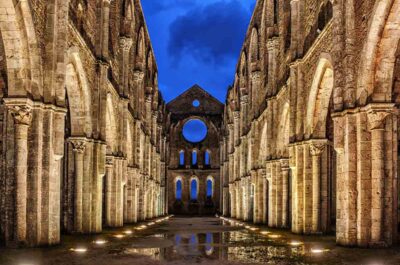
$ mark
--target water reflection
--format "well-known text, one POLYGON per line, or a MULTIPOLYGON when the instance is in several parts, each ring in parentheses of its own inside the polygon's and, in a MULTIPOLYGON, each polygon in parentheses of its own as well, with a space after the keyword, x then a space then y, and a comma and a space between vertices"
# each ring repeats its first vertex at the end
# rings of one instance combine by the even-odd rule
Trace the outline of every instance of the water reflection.
POLYGON ((180 260, 203 259, 222 260, 249 263, 264 263, 268 261, 269 264, 277 264, 283 260, 291 264, 295 264, 304 256, 304 249, 302 245, 295 246, 278 241, 271 242, 267 237, 260 234, 253 233, 249 233, 245 230, 239 230, 235 231, 214 232, 198 233, 189 233, 164 234, 165 239, 174 242, 172 246, 156 248, 155 247, 138 249, 135 243, 135 250, 130 251, 130 253, 141 254, 152 257, 158 260, 173 261, 180 260))

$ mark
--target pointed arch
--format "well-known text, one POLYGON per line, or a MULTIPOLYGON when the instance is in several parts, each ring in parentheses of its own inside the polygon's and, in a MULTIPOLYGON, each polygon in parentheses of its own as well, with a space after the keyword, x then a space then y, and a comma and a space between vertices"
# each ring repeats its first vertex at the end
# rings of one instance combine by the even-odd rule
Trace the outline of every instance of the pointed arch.
POLYGON ((16 5, 14 0, 2 0, 0 3, 0 9, 7 10, 7 14, 0 17, 0 33, 4 48, 7 78, 8 96, 23 96, 30 94, 36 97, 43 96, 42 77, 42 70, 38 62, 39 54, 39 47, 33 21, 31 9, 28 1, 19 1, 16 5))
POLYGON ((139 70, 144 70, 145 62, 145 54, 146 50, 145 45, 145 41, 144 28, 142 27, 139 29, 137 42, 136 49, 136 68, 139 70))
POLYGON ((69 107, 71 122, 71 136, 91 136, 93 129, 93 125, 91 115, 92 112, 91 107, 91 94, 84 68, 78 52, 72 50, 70 51, 69 62, 66 67, 66 80, 65 84, 67 100, 69 107))
POLYGON ((311 135, 315 138, 326 138, 326 124, 333 91, 334 81, 334 75, 333 68, 329 54, 322 54, 315 73, 309 96, 307 113, 306 120, 306 131, 307 135, 311 135))
POLYGON ((121 35, 130 37, 133 35, 135 26, 135 12, 133 0, 124 0, 122 4, 121 29, 121 35))
POLYGON ((378 92, 373 98, 374 101, 384 101, 388 98, 390 89, 387 83, 393 76, 393 71, 395 50, 400 37, 400 31, 399 27, 394 26, 400 24, 400 16, 398 15, 400 11, 400 0, 384 0, 375 2, 368 33, 363 46, 362 55, 360 62, 361 67, 357 82, 357 93, 356 95, 360 105, 365 105, 370 97, 374 94, 374 89, 378 87, 378 92))
POLYGON ((258 29, 254 27, 252 29, 250 43, 249 54, 249 58, 251 63, 257 62, 259 59, 260 52, 259 49, 259 36, 258 29))

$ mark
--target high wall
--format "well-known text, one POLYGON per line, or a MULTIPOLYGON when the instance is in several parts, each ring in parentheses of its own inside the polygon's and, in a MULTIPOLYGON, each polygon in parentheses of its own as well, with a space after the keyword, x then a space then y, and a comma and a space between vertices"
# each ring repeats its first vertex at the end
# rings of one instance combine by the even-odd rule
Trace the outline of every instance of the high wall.
POLYGON ((0 5, 0 157, 0 241, 10 245, 25 245, 32 246, 57 244, 60 240, 60 232, 89 233, 99 233, 104 226, 116 227, 165 214, 165 167, 166 135, 164 129, 165 117, 165 105, 158 89, 156 64, 139 0, 72 0, 68 1, 40 0, 21 1, 1 0, 0 5))
POLYGON ((223 190, 223 214, 237 218, 267 224, 271 227, 290 228, 295 234, 314 234, 336 232, 337 243, 346 246, 379 247, 393 245, 398 239, 400 212, 398 174, 398 117, 400 62, 400 0, 337 0, 307 1, 258 0, 246 37, 237 67, 234 86, 229 90, 224 111, 223 138, 221 142, 221 175, 223 190))
MULTIPOLYGON (((220 130, 222 122, 223 104, 209 94, 197 85, 195 85, 167 104, 168 117, 167 128, 169 128, 169 143, 167 179, 168 187, 168 205, 169 213, 198 215, 215 214, 220 208, 220 151, 219 147, 220 135, 220 130), (196 119, 203 122, 207 128, 207 134, 204 139, 200 139, 196 142, 186 139, 182 132, 186 123, 196 119), (181 185, 181 196, 177 198, 177 185, 181 185), (193 187, 195 182, 198 188, 193 187), (197 99, 199 106, 195 104, 197 99), (195 159, 192 158, 194 153, 195 159), (209 189, 208 195, 207 188, 209 189)), ((197 131, 193 133, 198 136, 202 131, 197 131)))

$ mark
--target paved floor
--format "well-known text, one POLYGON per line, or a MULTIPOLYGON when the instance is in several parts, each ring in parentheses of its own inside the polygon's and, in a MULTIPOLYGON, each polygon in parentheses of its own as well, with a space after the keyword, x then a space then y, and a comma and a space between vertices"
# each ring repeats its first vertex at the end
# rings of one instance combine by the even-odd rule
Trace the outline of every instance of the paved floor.
POLYGON ((99 235, 87 236, 65 236, 61 245, 56 247, 36 249, 0 249, 0 265, 76 265, 80 264, 91 265, 121 265, 192 264, 196 263, 209 264, 280 264, 304 264, 383 265, 400 264, 400 247, 383 250, 356 249, 342 248, 335 246, 334 237, 306 237, 296 236, 284 231, 251 226, 229 220, 223 220, 216 218, 184 218, 174 217, 168 220, 147 223, 116 230, 109 230, 99 235))

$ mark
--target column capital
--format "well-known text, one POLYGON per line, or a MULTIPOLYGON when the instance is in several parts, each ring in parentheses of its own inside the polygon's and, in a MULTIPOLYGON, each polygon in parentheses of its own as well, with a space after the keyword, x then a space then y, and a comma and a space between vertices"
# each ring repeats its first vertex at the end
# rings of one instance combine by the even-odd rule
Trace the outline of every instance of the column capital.
POLYGON ((386 118, 391 114, 389 111, 373 110, 372 110, 367 113, 369 124, 369 129, 372 130, 380 129, 384 129, 384 126, 386 118))
POLYGON ((251 78, 253 82, 258 81, 260 81, 261 77, 261 71, 257 69, 251 72, 251 78))
POLYGON ((240 111, 234 111, 233 114, 233 116, 235 120, 239 120, 240 116, 240 111))
POLYGON ((324 143, 311 143, 310 146, 310 151, 312 156, 319 156, 324 152, 326 144, 324 143))
POLYGON ((133 43, 133 42, 132 38, 125 37, 121 37, 120 40, 120 48, 124 51, 129 51, 133 43))
POLYGON ((73 148, 73 151, 77 153, 83 154, 85 150, 86 146, 86 142, 84 138, 80 139, 76 138, 77 139, 70 138, 68 141, 72 144, 73 148))
POLYGON ((144 78, 144 72, 139 70, 135 70, 137 71, 134 71, 133 75, 134 81, 139 82, 143 80, 144 78))
POLYGON ((24 125, 30 126, 32 119, 32 107, 28 105, 9 105, 8 107, 14 120, 15 124, 24 125))

